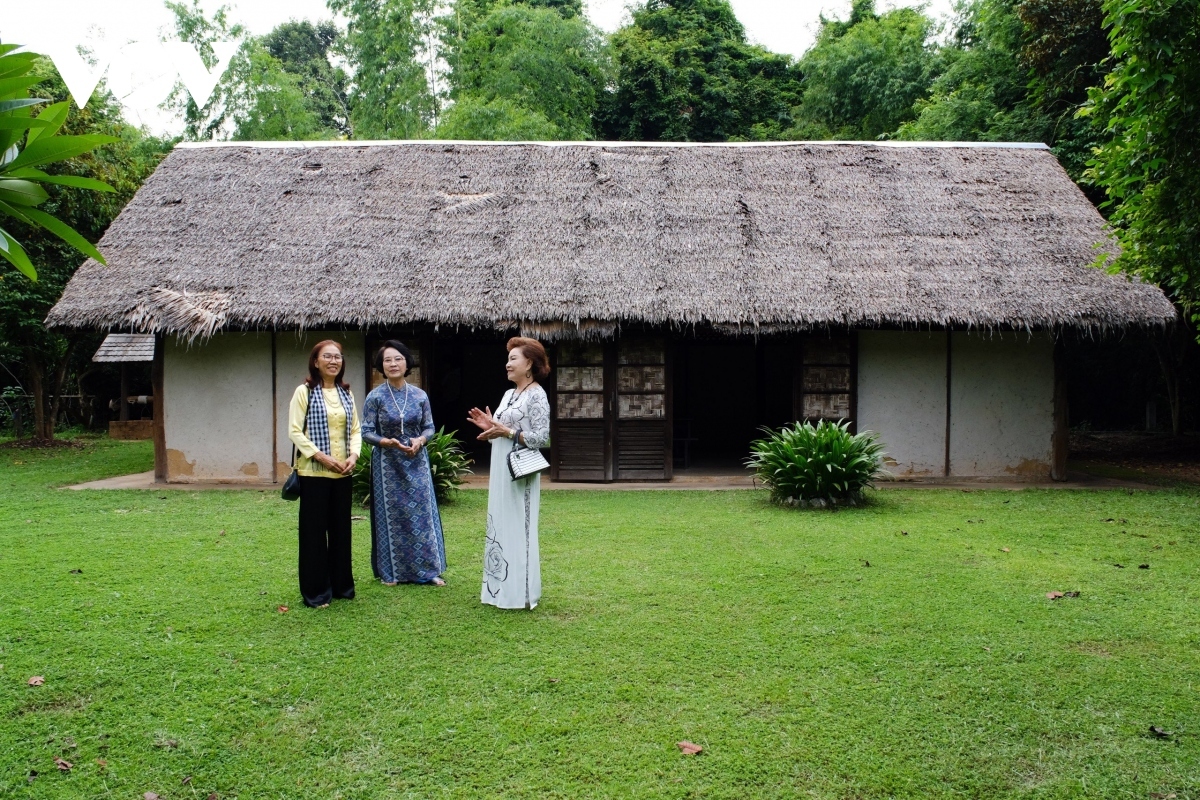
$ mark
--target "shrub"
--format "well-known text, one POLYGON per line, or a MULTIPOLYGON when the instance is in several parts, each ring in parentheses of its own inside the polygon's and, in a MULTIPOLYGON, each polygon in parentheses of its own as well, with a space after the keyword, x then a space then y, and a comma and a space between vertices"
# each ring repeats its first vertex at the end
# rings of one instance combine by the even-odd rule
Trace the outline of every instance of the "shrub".
MULTIPOLYGON (((471 473, 470 466, 473 462, 460 448, 455 432, 446 433, 443 427, 438 430, 426 445, 436 497, 439 503, 449 501, 452 492, 462 484, 464 476, 471 473)), ((352 474, 354 503, 364 506, 369 506, 372 486, 371 463, 371 447, 364 442, 360 455, 352 474)))
POLYGON ((883 445, 877 442, 877 435, 869 431, 857 434, 850 434, 848 421, 834 423, 821 420, 815 426, 805 420, 776 430, 763 429, 767 436, 753 442, 747 465, 755 470, 758 478, 770 489, 773 500, 793 505, 855 504, 862 499, 862 492, 882 474, 883 445))
POLYGON ((439 502, 449 501, 452 492, 462 484, 465 476, 472 473, 470 466, 474 461, 463 452, 456 437, 457 430, 447 434, 442 426, 428 443, 427 448, 436 496, 439 502))

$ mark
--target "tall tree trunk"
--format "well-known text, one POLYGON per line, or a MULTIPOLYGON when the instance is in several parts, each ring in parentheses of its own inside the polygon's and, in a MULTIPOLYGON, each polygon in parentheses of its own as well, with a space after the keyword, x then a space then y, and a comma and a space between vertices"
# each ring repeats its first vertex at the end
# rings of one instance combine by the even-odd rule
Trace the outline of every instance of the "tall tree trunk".
POLYGON ((1172 434, 1178 437, 1181 433, 1183 400, 1181 386, 1183 377, 1186 373, 1186 363, 1189 357, 1189 350, 1194 347, 1197 338, 1195 329, 1188 322, 1189 318, 1187 314, 1181 314, 1181 321, 1167 330, 1160 336, 1153 337, 1152 342, 1163 376, 1170 408, 1172 434))
POLYGON ((53 429, 49 438, 45 436, 46 404, 46 398, 43 367, 40 355, 36 350, 31 348, 26 350, 26 363, 28 371, 30 392, 32 396, 33 418, 32 439, 52 438, 53 429))
POLYGON ((78 340, 74 337, 68 337, 67 345, 55 370, 52 398, 47 423, 47 434, 44 438, 53 439, 56 426, 62 407, 62 394, 64 390, 71 356, 78 340))

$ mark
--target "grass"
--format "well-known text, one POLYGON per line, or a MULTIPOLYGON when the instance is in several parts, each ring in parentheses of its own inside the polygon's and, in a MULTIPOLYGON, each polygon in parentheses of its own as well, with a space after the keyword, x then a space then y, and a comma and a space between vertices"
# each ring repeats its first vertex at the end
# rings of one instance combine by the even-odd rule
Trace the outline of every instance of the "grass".
POLYGON ((478 603, 486 493, 466 492, 444 510, 450 586, 385 588, 370 579, 368 525, 355 522, 358 598, 318 612, 300 607, 295 575, 295 505, 257 491, 72 492, 51 487, 149 468, 148 444, 96 440, 82 450, 0 452, 0 798, 138 798, 148 790, 167 798, 606 797, 686 798, 1081 797, 1200 797, 1200 494, 1191 489, 1144 492, 887 490, 868 507, 834 512, 782 510, 751 492, 555 492, 542 495, 543 602, 534 613, 502 612, 478 603), (681 739, 704 746, 700 756, 680 755, 681 739), (1046 600, 1050 590, 1079 591, 1080 597, 1046 600), (1150 724, 1174 732, 1168 740, 1150 736, 1150 724))

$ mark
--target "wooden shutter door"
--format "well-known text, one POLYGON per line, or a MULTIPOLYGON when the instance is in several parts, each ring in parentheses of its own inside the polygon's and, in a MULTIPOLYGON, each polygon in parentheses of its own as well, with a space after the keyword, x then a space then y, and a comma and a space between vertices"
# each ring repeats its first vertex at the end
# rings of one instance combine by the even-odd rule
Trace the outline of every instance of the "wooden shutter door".
POLYGON ((797 419, 815 422, 822 419, 834 422, 841 420, 853 422, 855 411, 854 361, 853 342, 849 335, 824 336, 813 334, 805 337, 802 346, 802 363, 798 371, 795 396, 797 419))
POLYGON ((616 479, 621 480, 670 480, 672 470, 671 441, 671 417, 669 405, 669 388, 666 342, 661 339, 632 339, 619 342, 616 375, 616 479))
POLYGON ((607 445, 606 423, 610 378, 605 363, 605 348, 601 343, 571 343, 558 345, 555 368, 554 425, 551 442, 552 456, 552 479, 566 481, 604 481, 609 478, 610 450, 607 445))

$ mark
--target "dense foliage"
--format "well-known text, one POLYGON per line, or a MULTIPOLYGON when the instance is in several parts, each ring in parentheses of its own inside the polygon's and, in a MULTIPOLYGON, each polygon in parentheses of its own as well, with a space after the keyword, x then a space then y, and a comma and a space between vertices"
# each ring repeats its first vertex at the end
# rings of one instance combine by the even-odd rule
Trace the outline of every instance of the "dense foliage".
POLYGON ((1124 246, 1116 267, 1158 283, 1196 321, 1200 321, 1200 0, 1104 0, 1105 21, 1112 52, 1109 69, 1101 85, 1091 89, 1086 115, 1097 120, 1107 135, 1091 163, 1088 177, 1105 190, 1111 220, 1124 246))
POLYGON ((873 139, 890 134, 914 115, 914 104, 926 96, 941 60, 930 39, 934 24, 923 12, 910 8, 900 8, 876 15, 873 0, 855 0, 848 22, 824 19, 815 44, 800 60, 799 67, 804 76, 803 102, 797 110, 798 124, 786 138, 823 139, 873 139))
POLYGON ((604 138, 645 141, 715 141, 777 138, 792 124, 791 109, 800 97, 800 74, 791 59, 747 42, 745 32, 727 0, 650 0, 633 11, 633 23, 613 34, 611 41, 615 66, 614 89, 605 96, 599 120, 604 138))
POLYGON ((439 138, 513 140, 577 140, 594 138, 593 117, 604 83, 601 34, 579 12, 577 5, 561 4, 555 7, 530 3, 498 2, 489 9, 476 2, 467 6, 465 12, 443 18, 443 56, 448 67, 449 98, 454 103, 440 119, 435 133, 439 138))
POLYGON ((791 505, 824 506, 828 504, 855 503, 862 499, 862 494, 882 473, 883 446, 872 432, 851 434, 848 422, 830 422, 821 420, 815 425, 805 420, 776 430, 763 429, 767 435, 751 444, 751 456, 746 462, 770 491, 773 500, 791 505))

